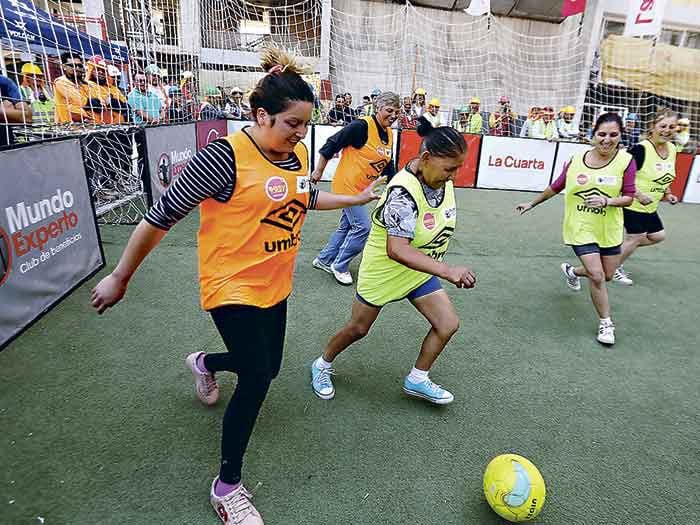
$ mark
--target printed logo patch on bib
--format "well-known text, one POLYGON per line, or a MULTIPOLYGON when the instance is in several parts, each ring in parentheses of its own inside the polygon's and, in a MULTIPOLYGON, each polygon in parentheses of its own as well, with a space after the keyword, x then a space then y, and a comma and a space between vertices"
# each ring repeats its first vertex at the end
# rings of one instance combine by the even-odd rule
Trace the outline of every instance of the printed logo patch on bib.
POLYGON ((434 229, 436 224, 435 217, 431 212, 426 212, 423 217, 423 223, 425 227, 429 230, 430 230, 434 229))
POLYGON ((308 193, 310 188, 310 180, 308 176, 297 176, 297 193, 308 193))
POLYGON ((588 176, 585 174, 580 174, 576 177, 576 181, 578 185, 584 185, 588 183, 588 176))
POLYGON ((287 196, 288 192, 288 186, 286 180, 281 177, 275 176, 268 179, 265 185, 265 190, 267 195, 271 200, 276 201, 281 201, 287 196))
POLYGON ((600 185, 616 185, 618 182, 618 177, 614 176, 598 176, 596 179, 596 183, 600 185))
POLYGON ((450 208, 446 208, 444 211, 444 218, 448 220, 456 216, 456 207, 452 207, 450 208))

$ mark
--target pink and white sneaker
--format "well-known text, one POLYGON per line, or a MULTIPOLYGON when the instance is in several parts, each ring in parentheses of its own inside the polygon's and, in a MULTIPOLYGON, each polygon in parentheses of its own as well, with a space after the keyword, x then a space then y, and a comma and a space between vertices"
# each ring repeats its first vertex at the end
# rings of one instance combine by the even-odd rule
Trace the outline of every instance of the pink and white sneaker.
POLYGON ((222 522, 226 525, 265 525, 261 516, 252 503, 252 494, 241 484, 238 488, 223 496, 216 496, 215 489, 218 478, 217 476, 212 483, 210 495, 210 502, 222 522))
POLYGON ((196 352, 188 355, 186 359, 186 363, 193 375, 195 380, 195 390, 198 397, 204 404, 210 406, 215 404, 219 398, 219 388, 213 373, 202 373, 196 364, 198 357, 205 352, 196 352))

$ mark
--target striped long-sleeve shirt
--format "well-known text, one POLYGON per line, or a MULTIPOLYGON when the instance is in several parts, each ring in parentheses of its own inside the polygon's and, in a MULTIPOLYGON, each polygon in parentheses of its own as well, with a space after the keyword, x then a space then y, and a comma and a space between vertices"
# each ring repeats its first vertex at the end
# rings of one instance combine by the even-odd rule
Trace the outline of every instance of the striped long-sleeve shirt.
MULTIPOLYGON (((236 181, 235 156, 232 147, 226 140, 220 139, 208 145, 194 156, 183 171, 161 197, 145 215, 145 220, 156 227, 167 231, 208 197, 224 203, 229 201, 233 195, 236 181)), ((297 155, 293 154, 286 160, 273 162, 280 168, 293 170, 300 168, 301 163, 297 155)), ((310 194, 309 209, 315 208, 319 190, 312 189, 310 194)))

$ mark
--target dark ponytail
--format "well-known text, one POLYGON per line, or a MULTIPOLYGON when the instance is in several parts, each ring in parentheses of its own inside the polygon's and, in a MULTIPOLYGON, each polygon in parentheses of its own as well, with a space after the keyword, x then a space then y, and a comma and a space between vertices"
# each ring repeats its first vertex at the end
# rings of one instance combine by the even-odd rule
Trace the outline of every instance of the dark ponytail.
POLYGON ((253 119, 257 121, 256 111, 261 108, 266 110, 268 114, 272 116, 286 110, 291 101, 315 102, 311 86, 300 76, 311 71, 308 67, 300 62, 296 57, 274 47, 268 47, 262 54, 261 66, 267 73, 258 83, 249 98, 252 111, 253 119))
POLYGON ((433 155, 439 157, 457 157, 467 152, 467 145, 462 134, 453 128, 448 126, 433 127, 431 123, 422 115, 417 121, 417 131, 419 136, 423 138, 420 149, 420 154, 426 151, 433 155))
POLYGON ((618 124, 621 134, 624 130, 624 125, 622 119, 618 113, 612 112, 607 112, 609 113, 604 113, 599 116, 594 125, 592 132, 592 136, 596 136, 595 135, 601 125, 607 123, 611 123, 613 122, 618 124))

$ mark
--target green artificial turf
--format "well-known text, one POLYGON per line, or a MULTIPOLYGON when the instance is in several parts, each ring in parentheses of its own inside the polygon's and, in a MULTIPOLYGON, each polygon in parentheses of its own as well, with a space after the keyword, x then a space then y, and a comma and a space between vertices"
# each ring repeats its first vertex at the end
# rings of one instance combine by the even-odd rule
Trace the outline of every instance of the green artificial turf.
MULTIPOLYGON (((368 336, 336 360, 336 399, 324 402, 313 395, 309 383, 309 364, 348 317, 354 289, 337 286, 330 276, 311 267, 311 261, 336 226, 338 212, 309 212, 290 305, 284 366, 264 405, 246 457, 244 476, 249 489, 262 482, 255 499, 267 525, 404 524, 502 524, 484 501, 481 488, 483 469, 494 454, 516 451, 538 465, 547 483, 547 502, 536 523, 562 525, 699 524, 700 446, 698 327, 700 206, 661 206, 669 240, 659 246, 641 249, 626 265, 636 283, 634 287, 609 286, 618 343, 606 349, 595 342, 597 322, 586 284, 578 295, 567 290, 558 265, 576 258, 561 242, 562 199, 556 199, 519 218, 511 209, 530 194, 458 189, 458 230, 451 244, 448 261, 471 266, 479 276, 476 289, 467 291, 446 287, 461 317, 461 326, 430 375, 456 395, 454 404, 438 408, 403 395, 400 383, 412 365, 428 326, 407 301, 386 307, 368 336)), ((209 409, 197 402, 184 357, 194 350, 217 352, 225 350, 209 317, 199 309, 195 234, 198 220, 193 215, 175 228, 135 275, 124 302, 100 318, 88 306, 89 289, 101 275, 85 285, 0 354, 0 524, 80 524, 213 524, 218 521, 208 502, 209 486, 217 471, 221 419, 236 376, 220 374, 224 402, 209 409)), ((108 269, 115 265, 132 227, 102 226, 108 269)))

